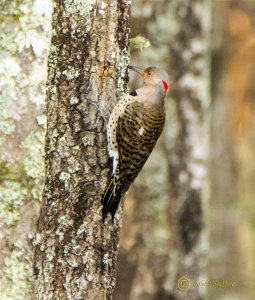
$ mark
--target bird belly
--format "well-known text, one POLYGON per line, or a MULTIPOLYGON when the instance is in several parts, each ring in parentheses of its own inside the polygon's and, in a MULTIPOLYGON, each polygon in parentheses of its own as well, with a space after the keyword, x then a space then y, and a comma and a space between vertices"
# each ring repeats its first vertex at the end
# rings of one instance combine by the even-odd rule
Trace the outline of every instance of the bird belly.
POLYGON ((115 174, 117 169, 119 155, 118 152, 118 148, 116 136, 118 121, 119 117, 123 115, 126 105, 130 103, 133 97, 129 96, 128 96, 118 102, 111 113, 107 127, 108 150, 109 156, 114 159, 113 160, 113 172, 111 173, 115 174))

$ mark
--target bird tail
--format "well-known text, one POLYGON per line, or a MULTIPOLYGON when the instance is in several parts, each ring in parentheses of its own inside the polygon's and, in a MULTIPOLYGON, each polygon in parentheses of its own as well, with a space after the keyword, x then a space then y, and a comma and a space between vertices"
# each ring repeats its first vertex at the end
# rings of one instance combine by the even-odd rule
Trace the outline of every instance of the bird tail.
POLYGON ((101 202, 103 205, 103 219, 104 221, 107 215, 109 211, 110 212, 112 216, 112 223, 116 212, 120 202, 122 195, 122 185, 120 182, 116 182, 114 177, 112 177, 109 183, 106 188, 101 202))

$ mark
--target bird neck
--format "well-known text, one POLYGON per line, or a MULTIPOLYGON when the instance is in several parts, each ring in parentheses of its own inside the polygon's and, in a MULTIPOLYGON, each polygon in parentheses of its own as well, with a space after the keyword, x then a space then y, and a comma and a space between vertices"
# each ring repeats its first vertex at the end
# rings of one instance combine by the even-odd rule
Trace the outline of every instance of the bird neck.
POLYGON ((163 106, 164 104, 165 93, 162 87, 157 85, 145 85, 137 90, 136 90, 138 97, 137 97, 139 101, 144 102, 150 103, 154 105, 158 105, 163 106))

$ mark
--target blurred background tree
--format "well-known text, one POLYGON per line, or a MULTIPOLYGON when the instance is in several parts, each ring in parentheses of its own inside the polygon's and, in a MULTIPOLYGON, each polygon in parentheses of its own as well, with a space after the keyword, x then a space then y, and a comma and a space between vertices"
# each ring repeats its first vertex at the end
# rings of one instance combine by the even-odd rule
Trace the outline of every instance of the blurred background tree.
POLYGON ((14 1, 0 0, 0 53, 1 57, 0 70, 0 236, 0 295, 0 299, 15 299, 19 300, 32 299, 32 242, 40 203, 44 174, 43 158, 44 146, 44 128, 45 124, 44 107, 47 51, 49 46, 50 32, 51 0, 42 1, 38 0, 14 1))
POLYGON ((209 197, 207 171, 208 166, 209 120, 208 110, 210 103, 209 76, 210 72, 209 45, 210 5, 208 1, 144 1, 142 7, 137 4, 132 6, 132 13, 131 34, 141 34, 150 40, 151 46, 141 52, 137 51, 131 54, 131 58, 137 63, 141 61, 146 65, 158 65, 167 70, 173 81, 173 87, 166 102, 167 116, 168 121, 163 135, 144 170, 135 183, 131 200, 127 199, 125 210, 128 214, 124 218, 123 239, 120 243, 120 258, 124 262, 119 264, 119 279, 114 299, 200 299, 204 293, 204 289, 192 287, 187 291, 183 292, 178 289, 176 284, 178 279, 184 276, 193 282, 206 277, 204 272, 207 244, 206 229, 202 234, 202 228, 206 221, 203 216, 203 212, 206 208, 209 197), (131 270, 127 272, 127 260, 131 261, 131 270), (130 201, 133 201, 133 207, 128 211, 130 201), (144 26, 139 30, 139 23, 144 26))
POLYGON ((212 299, 218 298, 227 299, 254 299, 255 295, 254 273, 255 269, 254 208, 254 200, 255 192, 254 185, 255 165, 252 161, 254 150, 255 124, 252 117, 255 107, 255 91, 253 82, 254 70, 254 41, 255 1, 232 1, 214 1, 212 8, 213 16, 212 21, 214 25, 212 33, 212 100, 212 133, 211 138, 213 147, 211 151, 211 189, 210 222, 211 226, 210 241, 212 249, 209 253, 209 278, 231 278, 237 281, 238 288, 232 289, 209 289, 209 294, 212 299))
MULTIPOLYGON (((209 280, 235 280, 238 287, 231 288, 209 287, 207 291, 208 299, 255 299, 255 224, 254 205, 255 187, 254 183, 255 171, 253 156, 255 146, 254 99, 255 93, 253 79, 255 59, 254 52, 255 1, 211 0, 211 8, 200 16, 211 20, 211 93, 212 97, 211 112, 211 146, 210 150, 211 164, 210 178, 211 196, 206 211, 205 219, 208 237, 204 237, 207 260, 207 274, 201 273, 200 279, 209 280)), ((50 1, 29 0, 23 1, 8 1, 2 0, 0 4, 1 17, 0 50, 1 54, 0 77, 0 143, 0 215, 1 236, 0 273, 0 294, 2 299, 30 299, 31 291, 31 247, 43 180, 43 169, 44 101, 47 51, 49 43, 50 19, 50 1)), ((124 221, 120 243, 117 285, 114 299, 175 299, 171 292, 176 291, 176 275, 187 276, 189 274, 178 274, 179 266, 175 263, 178 255, 173 237, 176 224, 172 216, 177 203, 171 198, 173 191, 169 184, 173 159, 175 140, 179 130, 176 109, 176 89, 166 103, 167 115, 167 126, 157 147, 142 173, 129 193, 125 202, 124 221)), ((175 61, 171 61, 175 44, 182 22, 183 10, 178 8, 182 1, 170 0, 133 1, 131 15, 131 38, 140 35, 150 40, 150 47, 131 51, 132 62, 145 66, 154 64, 168 70, 169 74, 175 77, 175 61)))

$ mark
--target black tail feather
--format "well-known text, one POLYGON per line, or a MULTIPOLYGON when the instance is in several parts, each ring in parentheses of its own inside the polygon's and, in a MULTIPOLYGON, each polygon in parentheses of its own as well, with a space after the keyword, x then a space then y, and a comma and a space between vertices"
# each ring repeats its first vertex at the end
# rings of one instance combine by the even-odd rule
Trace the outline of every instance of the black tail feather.
POLYGON ((103 205, 103 219, 104 221, 106 217, 109 212, 111 213, 112 217, 112 221, 113 223, 114 216, 118 208, 122 195, 122 185, 119 183, 118 182, 116 183, 113 177, 112 177, 105 191, 101 202, 103 205))

